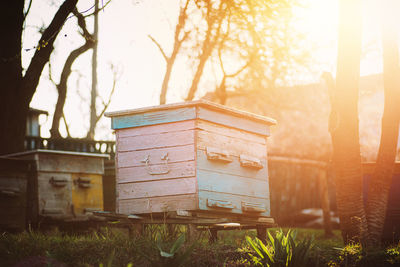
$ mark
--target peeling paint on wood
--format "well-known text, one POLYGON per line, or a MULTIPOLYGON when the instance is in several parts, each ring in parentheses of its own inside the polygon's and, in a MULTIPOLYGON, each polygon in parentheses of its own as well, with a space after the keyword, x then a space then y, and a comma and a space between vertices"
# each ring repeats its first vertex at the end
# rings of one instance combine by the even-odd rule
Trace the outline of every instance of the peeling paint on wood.
POLYGON ((198 202, 196 194, 183 194, 185 195, 165 196, 148 198, 132 199, 121 199, 119 202, 119 212, 123 214, 137 214, 153 212, 164 212, 182 210, 194 210, 198 209, 198 202))
POLYGON ((266 139, 269 135, 269 128, 274 122, 273 120, 223 107, 223 106, 200 102, 176 104, 134 110, 109 113, 113 120, 113 128, 117 130, 117 176, 118 212, 126 214, 137 213, 148 213, 183 210, 192 211, 210 211, 224 213, 243 214, 251 216, 270 216, 266 139))
POLYGON ((163 111, 155 111, 146 113, 120 116, 112 118, 112 129, 120 129, 132 127, 151 125, 163 123, 167 123, 187 120, 196 119, 196 111, 194 107, 190 107, 188 108, 175 109, 163 111))
MULTIPOLYGON (((151 175, 147 167, 145 166, 130 167, 124 168, 120 168, 117 170, 120 183, 139 182, 157 180, 176 178, 192 177, 195 176, 195 161, 194 160, 190 161, 169 163, 170 172, 160 175, 151 175)), ((156 164, 149 166, 153 169, 161 169, 165 168, 165 164, 156 164)))
POLYGON ((139 198, 152 197, 173 195, 186 194, 196 193, 196 177, 191 177, 189 178, 185 178, 165 180, 152 181, 148 182, 136 183, 121 183, 118 185, 119 195, 119 199, 128 199, 139 198))

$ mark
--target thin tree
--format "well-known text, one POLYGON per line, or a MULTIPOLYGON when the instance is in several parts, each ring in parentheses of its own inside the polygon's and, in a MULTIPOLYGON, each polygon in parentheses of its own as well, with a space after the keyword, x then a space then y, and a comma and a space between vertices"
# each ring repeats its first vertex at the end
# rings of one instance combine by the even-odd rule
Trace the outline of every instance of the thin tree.
POLYGON ((93 49, 92 58, 92 83, 90 103, 90 122, 89 129, 87 134, 87 138, 90 139, 94 139, 95 129, 97 122, 96 105, 97 91, 97 65, 98 43, 98 21, 99 1, 95 0, 95 4, 94 6, 95 10, 94 17, 94 23, 93 38, 95 42, 95 43, 92 49, 93 49))
POLYGON ((207 61, 211 55, 215 47, 219 40, 221 31, 221 26, 224 18, 227 13, 227 7, 228 3, 226 1, 222 0, 216 9, 213 5, 213 1, 205 1, 205 12, 205 16, 207 24, 206 36, 202 44, 198 62, 194 76, 187 96, 185 101, 191 101, 194 97, 204 70, 205 65, 207 61))
POLYGON ((254 53, 249 53, 248 59, 246 60, 249 60, 238 69, 235 72, 229 73, 225 70, 222 52, 223 54, 223 49, 225 42, 229 35, 230 31, 230 15, 228 15, 228 22, 227 29, 220 41, 218 48, 218 57, 219 65, 221 69, 222 73, 222 78, 219 84, 216 88, 215 90, 216 96, 219 100, 220 104, 224 105, 225 104, 228 97, 226 87, 227 87, 226 83, 228 79, 233 78, 237 76, 247 68, 251 63, 254 57, 254 53))
POLYGON ((94 47, 96 39, 88 31, 86 26, 86 22, 84 16, 75 9, 72 13, 78 18, 78 24, 82 31, 81 34, 84 39, 85 39, 85 43, 80 47, 72 51, 68 57, 64 65, 61 75, 60 81, 57 85, 53 80, 51 72, 51 65, 49 61, 49 75, 50 79, 56 86, 58 92, 58 96, 56 105, 53 117, 52 126, 50 131, 52 138, 60 138, 61 136, 59 129, 61 119, 64 115, 63 111, 66 99, 67 93, 67 85, 68 79, 72 71, 71 67, 75 60, 81 55, 90 49, 94 47))
POLYGON ((168 86, 172 71, 175 61, 184 41, 189 37, 191 31, 184 31, 188 15, 188 6, 191 0, 186 0, 184 7, 180 7, 180 11, 178 21, 175 28, 174 43, 172 51, 169 57, 158 41, 150 35, 148 36, 153 43, 157 46, 161 53, 166 63, 166 69, 163 80, 161 88, 160 99, 160 104, 166 104, 166 97, 168 89, 168 86))

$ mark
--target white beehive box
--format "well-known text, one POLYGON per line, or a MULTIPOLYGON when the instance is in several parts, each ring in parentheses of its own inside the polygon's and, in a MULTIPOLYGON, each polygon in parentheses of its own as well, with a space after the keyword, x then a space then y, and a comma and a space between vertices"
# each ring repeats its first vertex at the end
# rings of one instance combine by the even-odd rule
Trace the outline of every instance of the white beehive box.
POLYGON ((266 138, 270 135, 269 127, 276 122, 272 119, 232 109, 206 101, 194 101, 184 103, 164 105, 132 110, 112 112, 106 114, 112 121, 112 127, 116 133, 116 156, 117 212, 124 214, 139 214, 186 210, 190 211, 256 215, 270 217, 270 211, 266 138))

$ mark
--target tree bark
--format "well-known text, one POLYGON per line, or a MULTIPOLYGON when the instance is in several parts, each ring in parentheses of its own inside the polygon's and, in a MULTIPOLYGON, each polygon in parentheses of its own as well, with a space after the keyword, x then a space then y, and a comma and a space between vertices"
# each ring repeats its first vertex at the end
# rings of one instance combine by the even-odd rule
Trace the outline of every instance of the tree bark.
POLYGON ((0 154, 10 153, 23 150, 24 140, 26 128, 26 122, 24 122, 27 115, 28 107, 22 107, 18 105, 20 85, 22 81, 21 48, 21 35, 23 30, 23 26, 24 14, 23 16, 24 1, 20 0, 11 1, 2 7, 2 13, 0 17, 0 35, 4 37, 0 43, 0 82, 1 86, 0 93, 0 119, 2 130, 0 130, 0 154))
POLYGON ((92 86, 91 93, 90 116, 90 122, 89 129, 87 134, 87 138, 93 140, 94 138, 95 133, 95 129, 97 122, 97 111, 96 107, 97 89, 97 60, 98 44, 97 46, 98 40, 98 19, 99 1, 95 0, 95 4, 94 25, 94 30, 93 34, 94 42, 92 58, 92 86))
POLYGON ((338 43, 338 60, 337 65, 336 88, 331 94, 331 103, 330 130, 333 148, 333 160, 335 171, 337 202, 338 211, 343 238, 346 243, 353 241, 358 241, 365 242, 367 233, 367 225, 363 199, 362 176, 359 136, 358 105, 358 92, 360 69, 361 43, 361 26, 362 22, 361 11, 361 0, 340 0, 339 38, 338 43))
POLYGON ((21 39, 23 29, 24 13, 23 15, 24 1, 20 0, 8 2, 2 9, 0 20, 0 32, 1 36, 7 36, 0 43, 0 83, 2 87, 0 91, 0 98, 2 102, 0 106, 0 120, 3 124, 4 130, 0 131, 0 154, 6 154, 24 150, 24 142, 26 130, 26 121, 30 103, 39 81, 41 73, 53 50, 53 44, 68 15, 76 5, 77 0, 66 0, 60 7, 49 26, 44 32, 35 51, 34 55, 24 77, 22 76, 21 53, 22 48, 21 39))
POLYGON ((386 17, 383 23, 382 39, 383 45, 383 55, 384 99, 384 111, 382 119, 382 128, 380 144, 376 165, 373 174, 369 183, 369 189, 367 203, 367 215, 369 235, 369 246, 379 246, 381 242, 384 224, 386 215, 388 199, 396 157, 399 128, 400 114, 398 111, 398 106, 400 102, 400 76, 399 59, 397 41, 397 34, 394 26, 396 15, 388 9, 384 16, 394 16, 391 20, 386 17))

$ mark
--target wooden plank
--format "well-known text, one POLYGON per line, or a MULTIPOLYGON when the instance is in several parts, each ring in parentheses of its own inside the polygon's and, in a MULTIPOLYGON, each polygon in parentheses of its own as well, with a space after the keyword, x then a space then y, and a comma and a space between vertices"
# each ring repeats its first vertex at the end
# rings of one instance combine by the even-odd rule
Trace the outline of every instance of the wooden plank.
POLYGON ((10 171, 12 170, 4 171, 4 169, 0 171, 0 225, 4 230, 5 228, 12 229, 16 229, 23 230, 25 227, 27 219, 27 174, 15 168, 14 172, 10 171), (17 174, 20 177, 16 177, 17 174))
POLYGON ((103 158, 90 157, 75 155, 62 155, 58 154, 38 153, 38 171, 44 172, 45 171, 52 172, 75 173, 82 173, 103 174, 104 172, 103 158))
POLYGON ((238 129, 222 126, 218 124, 202 120, 197 120, 196 124, 196 128, 202 130, 209 132, 212 132, 221 135, 227 136, 244 140, 249 141, 253 143, 259 143, 265 145, 266 143, 266 137, 251 133, 238 129))
POLYGON ((266 159, 267 156, 266 151, 266 146, 258 143, 254 143, 247 141, 226 136, 223 136, 216 133, 199 130, 197 132, 197 148, 200 149, 205 150, 207 146, 219 148, 222 148, 230 152, 231 155, 239 157, 240 154, 243 154, 261 159, 266 159))
POLYGON ((72 187, 71 174, 62 173, 38 172, 38 196, 39 214, 44 214, 46 210, 60 210, 64 214, 71 214, 72 192, 72 187), (50 182, 52 178, 59 180, 66 180, 65 186, 55 186, 50 182))
POLYGON ((212 192, 200 190, 199 193, 199 209, 202 210, 217 212, 226 213, 245 214, 251 216, 270 216, 270 203, 269 198, 257 198, 253 197, 232 195, 227 193, 217 192, 212 192), (242 211, 242 202, 253 203, 258 203, 264 206, 267 211, 259 213, 247 212, 242 211), (222 200, 232 203, 233 209, 215 208, 209 207, 207 204, 207 199, 222 200))
POLYGON ((260 169, 245 167, 240 166, 239 157, 233 157, 233 161, 229 163, 218 161, 209 160, 207 157, 206 152, 202 150, 197 150, 197 168, 201 170, 206 170, 214 172, 222 173, 244 177, 247 177, 261 180, 266 181, 268 180, 268 172, 266 160, 263 160, 262 163, 264 167, 260 169))
POLYGON ((119 197, 119 193, 117 189, 118 170, 120 169, 119 158, 120 160, 120 154, 122 153, 116 153, 115 156, 115 168, 116 172, 115 181, 115 211, 118 212, 120 203, 119 197))
POLYGON ((142 166, 123 168, 118 169, 117 181, 120 183, 137 182, 143 181, 160 180, 174 178, 178 178, 191 177, 196 175, 195 165, 195 161, 185 161, 183 162, 168 163, 169 172, 164 174, 154 175, 150 174, 150 171, 155 172, 158 170, 164 170, 167 166, 164 164, 160 164, 152 165, 148 166, 150 167, 142 166))
POLYGON ((175 147, 152 149, 136 151, 122 152, 118 153, 118 157, 116 158, 118 163, 118 168, 131 167, 140 166, 144 166, 147 164, 143 161, 148 155, 150 160, 150 164, 163 164, 166 162, 161 158, 168 154, 169 162, 170 163, 186 161, 190 161, 195 159, 195 149, 193 144, 189 145, 175 147))
POLYGON ((239 116, 234 116, 226 114, 212 110, 200 106, 196 109, 198 114, 197 117, 200 119, 227 126, 230 127, 235 128, 254 133, 265 136, 270 136, 269 124, 247 119, 247 118, 239 116))
POLYGON ((103 193, 102 176, 95 174, 72 174, 72 202, 74 206, 74 213, 77 215, 85 215, 88 211, 92 211, 96 210, 99 211, 103 210, 103 193))
POLYGON ((186 131, 159 133, 147 135, 134 136, 130 137, 122 137, 118 139, 118 148, 117 146, 119 152, 131 151, 149 149, 156 148, 171 147, 175 146, 182 145, 194 144, 194 130, 186 130, 186 131))
POLYGON ((123 183, 117 185, 117 189, 119 193, 119 200, 125 199, 144 198, 148 197, 148 198, 160 196, 176 195, 183 194, 191 194, 196 192, 196 177, 191 177, 189 178, 185 178, 165 180, 154 181, 134 183, 123 183))
POLYGON ((116 131, 117 135, 117 139, 123 137, 127 137, 153 134, 169 132, 175 132, 195 129, 195 120, 189 120, 187 121, 183 121, 168 123, 159 124, 132 128, 118 129, 120 130, 116 131))
POLYGON ((230 193, 230 194, 247 196, 265 198, 269 198, 269 189, 267 181, 263 181, 255 179, 250 179, 243 177, 221 173, 216 173, 211 171, 201 170, 197 170, 198 184, 199 190, 204 190, 208 191, 217 192, 230 193))
POLYGON ((198 201, 196 194, 187 194, 183 195, 166 196, 149 198, 131 199, 123 199, 119 201, 118 206, 119 208, 118 213, 125 214, 138 214, 149 213, 164 212, 180 210, 193 210, 197 209, 198 201))
POLYGON ((112 129, 119 129, 149 125, 175 122, 179 121, 192 120, 196 118, 196 114, 195 107, 184 107, 182 108, 172 109, 170 110, 152 111, 145 113, 127 115, 112 117, 111 124, 112 129))

